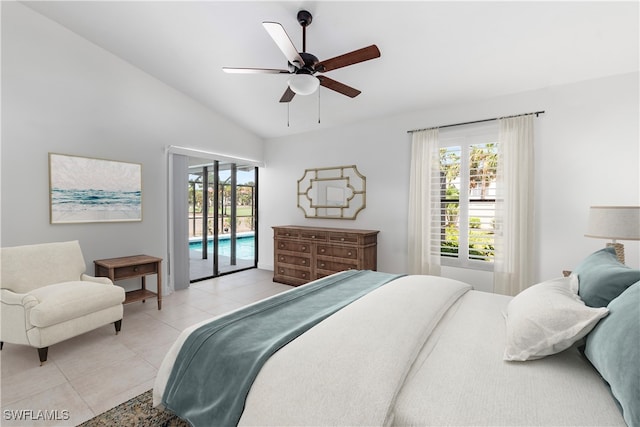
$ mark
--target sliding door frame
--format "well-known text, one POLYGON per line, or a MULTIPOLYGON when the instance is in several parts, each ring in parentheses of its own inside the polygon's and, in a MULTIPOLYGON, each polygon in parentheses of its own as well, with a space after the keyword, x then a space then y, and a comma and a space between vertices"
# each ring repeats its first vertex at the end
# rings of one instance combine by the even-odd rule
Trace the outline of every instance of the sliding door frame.
MULTIPOLYGON (((244 166, 253 166, 255 170, 255 185, 256 191, 254 196, 255 210, 254 239, 255 251, 254 266, 258 265, 258 213, 257 209, 258 197, 258 168, 265 167, 264 161, 229 156, 213 152, 185 147, 171 145, 166 148, 167 192, 167 277, 165 289, 168 293, 172 293, 176 288, 175 283, 190 283, 189 272, 187 268, 185 277, 184 269, 175 270, 174 265, 188 263, 188 251, 175 250, 175 243, 186 241, 185 248, 188 243, 188 227, 175 227, 175 221, 182 221, 174 210, 175 203, 186 198, 184 194, 187 190, 187 182, 186 173, 183 179, 183 185, 179 185, 180 180, 173 166, 172 155, 180 155, 188 157, 194 157, 237 164, 244 166), (185 251, 187 259, 183 259, 185 251), (180 273, 180 277, 176 277, 176 273, 180 273)), ((218 213, 217 207, 214 211, 214 232, 218 227, 218 213)), ((214 197, 214 206, 218 205, 218 196, 216 190, 214 197)), ((218 171, 214 172, 216 189, 218 184, 218 171)), ((219 273, 219 265, 213 266, 220 276, 230 273, 219 273)), ((217 239, 214 239, 214 249, 217 253, 217 239)), ((234 271, 240 271, 245 269, 239 269, 234 271)), ((184 287, 179 285, 179 289, 184 287)))

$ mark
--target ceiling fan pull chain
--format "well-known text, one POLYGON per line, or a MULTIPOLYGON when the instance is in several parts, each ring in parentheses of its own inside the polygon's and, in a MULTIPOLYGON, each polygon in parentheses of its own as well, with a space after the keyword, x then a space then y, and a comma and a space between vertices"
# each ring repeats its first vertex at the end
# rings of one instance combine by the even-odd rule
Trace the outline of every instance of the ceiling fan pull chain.
POLYGON ((321 122, 320 118, 321 114, 321 109, 320 94, 321 90, 319 88, 318 90, 318 121, 319 125, 321 122))

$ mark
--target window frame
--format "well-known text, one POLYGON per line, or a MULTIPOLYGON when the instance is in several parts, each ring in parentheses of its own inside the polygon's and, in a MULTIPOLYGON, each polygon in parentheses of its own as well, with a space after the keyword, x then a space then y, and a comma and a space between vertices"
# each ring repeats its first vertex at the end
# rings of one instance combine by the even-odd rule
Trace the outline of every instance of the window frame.
MULTIPOLYGON (((438 148, 460 147, 460 195, 465 194, 467 195, 463 203, 462 198, 458 198, 459 212, 458 254, 456 257, 440 254, 440 260, 442 266, 488 271, 494 271, 494 262, 469 259, 469 219, 469 207, 471 200, 469 193, 470 156, 469 155, 471 145, 493 143, 498 145, 499 128, 497 123, 492 122, 487 124, 460 127, 453 129, 440 129, 438 148)), ((453 203, 456 199, 448 199, 453 203)), ((440 229, 443 229, 441 219, 440 229)), ((441 197, 441 206, 444 199, 441 197)), ((493 204, 497 203, 494 198, 493 204)), ((438 194, 442 194, 439 189, 438 194)))

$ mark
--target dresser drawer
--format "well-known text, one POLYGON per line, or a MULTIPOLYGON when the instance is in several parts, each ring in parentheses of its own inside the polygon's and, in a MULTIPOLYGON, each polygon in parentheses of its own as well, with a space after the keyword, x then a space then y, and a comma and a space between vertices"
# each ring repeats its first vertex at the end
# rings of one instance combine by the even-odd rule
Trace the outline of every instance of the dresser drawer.
POLYGON ((310 258, 301 256, 297 256, 281 253, 276 253, 276 260, 278 264, 285 264, 294 266, 309 267, 311 266, 310 258))
POLYGON ((298 238, 299 236, 299 230, 293 229, 281 229, 279 228, 274 231, 275 237, 294 238, 298 238))
POLYGON ((311 281, 312 279, 310 271, 306 270, 302 270, 298 269, 279 266, 274 273, 276 278, 284 282, 295 285, 299 285, 311 281))
POLYGON ((318 241, 322 242, 327 240, 327 234, 323 232, 320 232, 312 230, 313 231, 301 231, 299 235, 301 239, 303 239, 313 241, 318 241))
POLYGON ((298 240, 292 240, 276 239, 275 245, 277 250, 285 251, 289 251, 299 253, 311 253, 311 246, 309 243, 297 241, 298 240))
POLYGON ((329 235, 329 242, 333 243, 358 244, 359 242, 359 236, 353 234, 333 233, 329 235))
POLYGON ((322 256, 335 257, 349 259, 357 259, 358 255, 358 248, 324 245, 317 245, 317 255, 322 256))
POLYGON ((344 262, 324 260, 318 259, 316 262, 316 267, 317 271, 323 270, 327 272, 337 272, 346 270, 357 269, 357 263, 351 263, 345 260, 344 262))

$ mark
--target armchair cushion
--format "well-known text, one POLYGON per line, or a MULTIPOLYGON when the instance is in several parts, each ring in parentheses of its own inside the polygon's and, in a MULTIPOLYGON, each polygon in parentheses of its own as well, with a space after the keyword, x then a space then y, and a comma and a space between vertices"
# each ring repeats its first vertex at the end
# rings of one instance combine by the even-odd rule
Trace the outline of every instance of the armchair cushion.
POLYGON ((122 303, 125 298, 125 292, 123 288, 112 284, 107 284, 84 281, 73 281, 55 284, 32 290, 28 293, 34 297, 40 302, 32 308, 30 314, 30 323, 37 327, 46 327, 83 316, 122 303))

